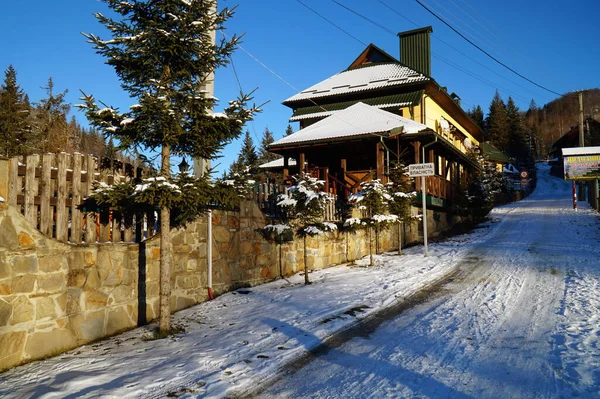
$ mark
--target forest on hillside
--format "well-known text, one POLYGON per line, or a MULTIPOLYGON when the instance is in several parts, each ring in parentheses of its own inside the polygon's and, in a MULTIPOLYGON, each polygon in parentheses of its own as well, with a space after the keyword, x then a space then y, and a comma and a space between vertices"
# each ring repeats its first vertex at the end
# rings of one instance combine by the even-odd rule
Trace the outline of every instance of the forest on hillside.
POLYGON ((30 102, 29 97, 20 86, 17 81, 17 72, 12 65, 5 70, 3 82, 0 86, 0 155, 8 157, 22 156, 52 152, 77 152, 115 159, 126 159, 116 150, 111 140, 107 142, 99 132, 92 128, 87 128, 80 125, 73 116, 69 116, 72 106, 64 101, 67 90, 58 93, 51 77, 43 88, 47 95, 37 102, 30 102))
MULTIPOLYGON (((530 108, 526 114, 526 119, 528 123, 536 127, 538 136, 538 153, 545 156, 550 150, 553 143, 579 123, 579 101, 577 92, 572 92, 561 97, 539 108, 535 106, 530 108)), ((584 120, 600 122, 600 89, 596 89, 583 90, 583 102, 584 120)), ((586 126, 591 124, 587 123, 586 126)))

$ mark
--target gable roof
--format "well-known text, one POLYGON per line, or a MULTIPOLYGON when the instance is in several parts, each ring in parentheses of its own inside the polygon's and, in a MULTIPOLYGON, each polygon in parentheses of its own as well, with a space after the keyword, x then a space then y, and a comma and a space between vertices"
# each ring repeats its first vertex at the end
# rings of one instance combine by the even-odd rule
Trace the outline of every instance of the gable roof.
POLYGON ((360 102, 349 107, 275 142, 269 145, 270 148, 289 146, 298 146, 323 141, 330 141, 343 140, 350 137, 355 138, 363 136, 382 135, 390 136, 392 129, 403 128, 403 133, 416 133, 431 129, 422 124, 360 102))
POLYGON ((362 65, 370 63, 393 62, 398 62, 398 60, 380 48, 375 45, 371 43, 363 51, 350 65, 347 69, 351 69, 362 65))
POLYGON ((320 118, 329 116, 359 102, 362 102, 380 109, 405 107, 419 104, 425 90, 418 90, 420 91, 368 98, 360 100, 347 101, 320 105, 316 105, 295 109, 290 121, 297 121, 314 118, 320 118))
POLYGON ((290 106, 295 102, 333 96, 366 91, 375 89, 406 85, 411 83, 426 82, 432 79, 398 62, 390 62, 388 63, 382 63, 366 64, 362 66, 343 71, 283 101, 283 104, 290 106))

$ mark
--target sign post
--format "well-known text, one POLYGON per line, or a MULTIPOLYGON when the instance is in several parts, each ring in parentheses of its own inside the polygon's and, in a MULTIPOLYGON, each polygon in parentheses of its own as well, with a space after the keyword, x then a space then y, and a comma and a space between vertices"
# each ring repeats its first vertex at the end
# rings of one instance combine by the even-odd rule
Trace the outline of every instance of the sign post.
POLYGON ((423 207, 422 215, 423 225, 424 247, 424 256, 427 257, 428 255, 428 244, 427 221, 426 192, 426 176, 434 176, 434 163, 422 163, 420 164, 413 164, 409 165, 409 177, 421 177, 422 195, 422 209, 423 207))

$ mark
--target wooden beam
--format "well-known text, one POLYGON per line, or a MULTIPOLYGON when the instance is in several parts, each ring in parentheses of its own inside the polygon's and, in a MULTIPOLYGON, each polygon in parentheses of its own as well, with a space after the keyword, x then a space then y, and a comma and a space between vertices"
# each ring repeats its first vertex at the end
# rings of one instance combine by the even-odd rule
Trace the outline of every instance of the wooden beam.
POLYGON ((383 143, 379 142, 376 145, 376 178, 380 180, 383 184, 384 183, 385 175, 385 154, 384 150, 383 143))
POLYGON ((304 153, 300 153, 298 159, 298 164, 299 170, 300 172, 304 172, 306 171, 305 160, 305 155, 304 153))

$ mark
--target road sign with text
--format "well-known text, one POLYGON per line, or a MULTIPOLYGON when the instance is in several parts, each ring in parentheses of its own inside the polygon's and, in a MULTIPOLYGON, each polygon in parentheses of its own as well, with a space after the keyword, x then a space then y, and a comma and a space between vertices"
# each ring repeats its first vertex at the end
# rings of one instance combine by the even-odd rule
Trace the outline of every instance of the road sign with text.
POLYGON ((410 164, 409 167, 409 176, 412 177, 428 176, 432 176, 435 174, 434 171, 434 163, 423 163, 419 164, 410 164))

